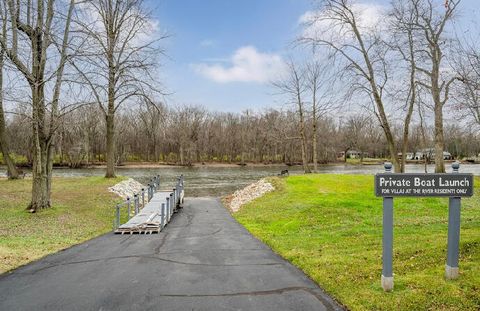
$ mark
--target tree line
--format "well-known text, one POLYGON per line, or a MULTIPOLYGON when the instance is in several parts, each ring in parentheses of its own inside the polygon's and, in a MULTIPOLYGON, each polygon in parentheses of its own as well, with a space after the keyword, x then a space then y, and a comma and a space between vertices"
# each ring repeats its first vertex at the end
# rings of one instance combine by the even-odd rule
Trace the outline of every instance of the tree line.
MULTIPOLYGON (((302 165, 302 146, 298 131, 299 115, 294 109, 266 109, 262 111, 247 110, 240 113, 231 113, 210 111, 204 107, 183 105, 178 107, 172 107, 162 104, 142 103, 119 111, 116 117, 115 141, 117 142, 115 152, 115 165, 121 165, 127 162, 151 162, 186 166, 206 162, 230 163, 241 165, 250 163, 302 165)), ((305 111, 304 123, 306 140, 305 155, 309 166, 314 170, 314 163, 323 164, 346 160, 345 155, 352 151, 356 151, 365 158, 389 158, 389 152, 384 135, 373 116, 363 113, 340 116, 330 113, 319 118, 313 118, 311 111, 305 111)), ((106 122, 99 107, 95 105, 89 105, 75 110, 63 117, 59 126, 55 148, 54 165, 66 166, 74 168, 105 163, 105 156, 107 152, 106 139, 106 122)), ((446 125, 445 134, 446 149, 457 159, 474 156, 480 152, 480 144, 471 144, 480 140, 480 135, 474 128, 464 127, 453 122, 446 125)), ((29 125, 22 114, 18 114, 9 119, 6 129, 7 136, 11 142, 11 153, 24 156, 24 164, 29 165, 33 158, 29 125)), ((423 126, 419 123, 413 123, 409 135, 407 150, 413 153, 432 146, 434 139, 434 126, 423 126)), ((399 121, 392 128, 396 142, 400 144, 402 140, 402 125, 399 121)))

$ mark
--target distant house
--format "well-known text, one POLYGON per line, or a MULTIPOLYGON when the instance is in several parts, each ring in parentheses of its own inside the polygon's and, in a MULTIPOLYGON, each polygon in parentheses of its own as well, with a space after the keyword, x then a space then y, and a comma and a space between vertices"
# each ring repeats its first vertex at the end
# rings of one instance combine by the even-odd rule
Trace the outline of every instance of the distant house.
MULTIPOLYGON (((347 158, 358 159, 362 157, 362 153, 363 154, 363 158, 368 157, 369 154, 367 152, 363 152, 355 150, 348 150, 347 153, 347 158)), ((343 151, 339 153, 338 156, 343 158, 344 156, 345 158, 345 152, 343 151)))
POLYGON ((353 159, 360 158, 362 153, 360 151, 354 150, 349 150, 347 153, 347 157, 350 158, 355 158, 353 159))
POLYGON ((444 160, 452 160, 453 158, 453 157, 450 152, 444 151, 443 154, 444 160))
MULTIPOLYGON (((423 160, 426 158, 434 160, 435 156, 435 152, 434 148, 427 148, 413 153, 407 153, 407 160, 423 160)), ((443 155, 444 160, 449 160, 453 159, 453 158, 450 152, 444 150, 443 155)))

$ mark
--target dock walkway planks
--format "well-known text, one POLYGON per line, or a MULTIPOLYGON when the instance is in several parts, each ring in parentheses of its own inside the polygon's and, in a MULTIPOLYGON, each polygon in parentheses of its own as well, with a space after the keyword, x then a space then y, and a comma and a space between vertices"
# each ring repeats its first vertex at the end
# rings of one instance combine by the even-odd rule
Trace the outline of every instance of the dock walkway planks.
MULTIPOLYGON (((165 219, 162 223, 162 204, 167 204, 166 198, 170 196, 171 192, 164 191, 160 191, 155 193, 150 201, 146 204, 144 208, 140 210, 138 214, 134 216, 124 224, 119 226, 115 232, 115 233, 124 234, 145 233, 143 234, 154 233, 158 233, 162 228, 162 224, 166 224, 165 219)), ((167 212, 167 208, 165 205, 165 215, 167 212)), ((167 215, 163 216, 167 218, 167 215)))

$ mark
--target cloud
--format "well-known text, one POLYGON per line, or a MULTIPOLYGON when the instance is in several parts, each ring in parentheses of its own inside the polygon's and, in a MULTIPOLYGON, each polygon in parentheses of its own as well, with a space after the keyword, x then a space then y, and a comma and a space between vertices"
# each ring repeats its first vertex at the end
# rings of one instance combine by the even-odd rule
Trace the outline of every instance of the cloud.
MULTIPOLYGON (((299 22, 303 27, 302 35, 304 38, 321 39, 330 39, 335 38, 335 41, 350 41, 353 37, 353 33, 350 28, 340 23, 331 11, 325 10, 320 10, 308 11, 299 18, 299 22)), ((388 19, 385 13, 386 7, 378 4, 358 2, 353 2, 350 7, 355 16, 358 27, 363 34, 372 33, 380 33, 385 30, 388 23, 388 19)))
POLYGON ((252 46, 246 46, 238 49, 234 53, 230 58, 227 65, 218 63, 210 64, 203 63, 193 65, 194 70, 198 73, 212 80, 220 83, 237 82, 248 82, 265 83, 270 81, 276 76, 284 71, 285 65, 280 55, 272 53, 264 53, 258 52, 256 48, 252 46))

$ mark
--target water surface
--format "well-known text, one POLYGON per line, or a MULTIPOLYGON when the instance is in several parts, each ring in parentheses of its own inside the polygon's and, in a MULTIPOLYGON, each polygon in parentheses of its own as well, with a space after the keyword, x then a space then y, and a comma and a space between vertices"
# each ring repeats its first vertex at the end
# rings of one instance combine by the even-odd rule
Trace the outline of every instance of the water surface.
MULTIPOLYGON (((149 179, 156 174, 160 175, 163 190, 168 189, 174 185, 176 177, 182 174, 185 176, 187 196, 222 196, 233 192, 255 181, 264 177, 277 175, 282 169, 288 169, 292 175, 303 173, 301 166, 288 167, 280 166, 254 166, 214 167, 210 166, 176 167, 142 168, 121 167, 116 170, 117 174, 133 178, 145 184, 148 183, 149 179)), ((368 174, 372 175, 384 171, 383 165, 354 165, 337 164, 333 165, 325 165, 319 166, 319 173, 338 174, 368 174)), ((69 177, 100 176, 104 176, 104 169, 100 168, 70 169, 66 168, 54 168, 54 176, 69 177)), ((470 164, 461 164, 460 171, 466 173, 472 173, 476 175, 480 175, 480 165, 470 164)), ((408 164, 406 168, 406 172, 424 173, 424 166, 417 164, 408 164)), ((0 176, 5 176, 6 172, 4 166, 0 170, 0 176)), ((434 172, 434 166, 429 164, 428 171, 434 172)), ((451 172, 450 165, 447 165, 447 172, 451 172)))

